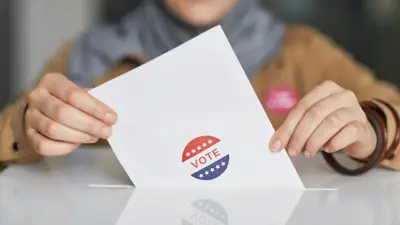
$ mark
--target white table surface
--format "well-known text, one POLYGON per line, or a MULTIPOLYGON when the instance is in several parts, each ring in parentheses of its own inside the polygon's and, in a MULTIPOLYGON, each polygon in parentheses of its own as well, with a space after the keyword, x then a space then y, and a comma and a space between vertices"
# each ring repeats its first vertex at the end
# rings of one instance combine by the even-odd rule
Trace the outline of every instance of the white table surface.
POLYGON ((375 169, 364 175, 357 177, 349 177, 338 174, 329 168, 320 155, 310 159, 299 157, 292 159, 301 178, 308 190, 297 196, 291 192, 245 191, 230 193, 197 193, 170 192, 144 193, 129 186, 131 183, 110 149, 106 147, 85 147, 65 157, 48 158, 37 165, 13 166, 0 173, 0 225, 58 225, 81 224, 90 225, 117 224, 200 224, 204 225, 225 224, 284 224, 293 225, 297 224, 318 225, 342 224, 357 225, 380 224, 400 224, 400 173, 383 169, 375 169), (113 188, 98 188, 90 184, 123 185, 127 187, 113 188), (184 203, 196 195, 201 199, 190 204, 184 203), (219 219, 208 212, 225 212, 219 219), (193 206, 204 202, 208 211, 193 206), (182 218, 177 222, 176 218, 182 218))

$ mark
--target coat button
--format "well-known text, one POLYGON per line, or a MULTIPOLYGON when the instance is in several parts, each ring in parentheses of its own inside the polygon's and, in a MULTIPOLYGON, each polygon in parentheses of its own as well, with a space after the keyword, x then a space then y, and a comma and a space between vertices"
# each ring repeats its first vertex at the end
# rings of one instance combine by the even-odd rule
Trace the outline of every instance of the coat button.
POLYGON ((19 151, 19 147, 20 147, 18 142, 14 142, 12 147, 13 147, 14 152, 18 152, 19 151))

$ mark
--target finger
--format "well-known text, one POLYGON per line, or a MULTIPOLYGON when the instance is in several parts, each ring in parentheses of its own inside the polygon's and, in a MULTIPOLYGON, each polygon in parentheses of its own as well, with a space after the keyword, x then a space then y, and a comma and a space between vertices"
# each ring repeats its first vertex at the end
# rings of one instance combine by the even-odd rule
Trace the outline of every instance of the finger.
POLYGON ((30 110, 28 114, 27 113, 27 118, 29 118, 29 124, 32 128, 48 138, 53 140, 58 141, 73 143, 93 143, 97 142, 98 138, 76 130, 74 130, 55 121, 42 114, 39 110, 30 110))
POLYGON ((357 141, 361 129, 363 129, 361 123, 356 121, 351 123, 347 125, 341 130, 330 140, 326 143, 324 147, 323 147, 326 152, 330 152, 331 153, 342 150, 342 149, 346 148, 357 141))
POLYGON ((358 120, 359 114, 357 110, 353 108, 342 108, 332 113, 326 117, 318 127, 317 127, 308 140, 304 148, 305 150, 304 154, 306 157, 310 157, 314 156, 320 150, 337 134, 345 127, 349 124, 358 120))
POLYGON ((65 155, 70 153, 78 148, 80 146, 75 144, 64 142, 55 141, 47 138, 33 129, 29 128, 27 132, 27 136, 28 136, 32 147, 34 148, 36 152, 44 156, 56 156, 65 155))
POLYGON ((309 139, 317 127, 325 120, 327 116, 336 111, 344 107, 351 107, 353 103, 353 93, 349 91, 342 91, 336 93, 317 102, 308 109, 303 116, 296 127, 291 136, 289 140, 288 147, 288 151, 291 156, 295 156, 299 154, 304 148, 306 143, 309 139))
POLYGON ((116 112, 106 105, 91 95, 85 90, 79 87, 71 81, 63 76, 55 76, 46 86, 50 93, 56 97, 60 99, 66 103, 73 106, 78 109, 106 123, 111 125, 115 124, 117 120, 117 116, 116 112), (62 82, 59 80, 62 79, 62 82))
POLYGON ((343 90, 342 88, 333 82, 327 81, 313 89, 312 91, 305 96, 295 105, 286 118, 282 124, 276 131, 273 136, 271 140, 271 148, 275 151, 279 151, 286 147, 289 140, 297 125, 307 110, 313 105, 317 102, 333 94, 343 90))
POLYGON ((109 138, 111 136, 112 130, 110 126, 95 118, 71 106, 51 95, 47 94, 48 95, 43 95, 37 100, 37 104, 41 110, 42 113, 53 120, 58 122, 72 129, 97 137, 105 139, 109 138))

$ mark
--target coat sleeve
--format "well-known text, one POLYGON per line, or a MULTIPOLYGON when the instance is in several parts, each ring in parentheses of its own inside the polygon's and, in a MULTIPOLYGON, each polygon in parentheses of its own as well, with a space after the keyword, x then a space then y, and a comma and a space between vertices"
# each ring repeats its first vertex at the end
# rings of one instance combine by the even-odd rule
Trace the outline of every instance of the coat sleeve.
MULTIPOLYGON (((18 164, 33 163, 38 161, 42 158, 33 151, 25 136, 24 125, 24 116, 27 103, 27 91, 19 95, 14 102, 5 107, 0 114, 0 167, 3 167, 9 164, 18 164)), ((42 75, 49 73, 58 73, 65 74, 69 56, 72 48, 72 44, 65 44, 47 64, 41 73, 42 75)))
MULTIPOLYGON (((287 41, 291 47, 292 58, 299 67, 301 84, 303 92, 308 92, 314 86, 324 81, 329 80, 333 81, 346 89, 353 91, 360 101, 380 99, 386 101, 394 108, 394 112, 384 105, 378 102, 376 102, 385 114, 388 134, 387 148, 394 142, 396 133, 400 132, 398 127, 396 128, 394 113, 400 116, 400 92, 396 86, 376 77, 371 70, 355 60, 351 55, 342 49, 329 38, 320 32, 308 27, 298 26, 288 30, 287 41)), ((400 170, 400 146, 397 146, 394 156, 389 159, 384 159, 381 163, 382 166, 393 169, 400 170)))

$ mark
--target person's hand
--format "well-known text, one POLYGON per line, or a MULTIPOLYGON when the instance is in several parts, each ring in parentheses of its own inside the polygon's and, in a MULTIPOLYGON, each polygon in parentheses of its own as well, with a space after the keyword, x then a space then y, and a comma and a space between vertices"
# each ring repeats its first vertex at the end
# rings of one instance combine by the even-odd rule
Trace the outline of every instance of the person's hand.
POLYGON ((82 144, 95 143, 101 138, 106 139, 111 136, 112 131, 111 126, 117 122, 117 114, 107 106, 92 96, 84 89, 79 87, 64 76, 60 74, 46 74, 29 94, 28 99, 28 107, 25 116, 25 129, 28 140, 33 149, 41 155, 50 156, 65 155, 75 150, 82 144))
POLYGON ((349 156, 360 159, 368 156, 373 153, 376 146, 377 140, 376 134, 372 126, 367 119, 366 115, 362 109, 357 98, 353 92, 344 89, 335 83, 330 81, 326 81, 312 90, 293 107, 283 123, 276 131, 270 143, 272 151, 280 151, 285 148, 291 156, 296 156, 303 150, 306 157, 313 157, 320 149, 330 153, 342 150, 349 156))

